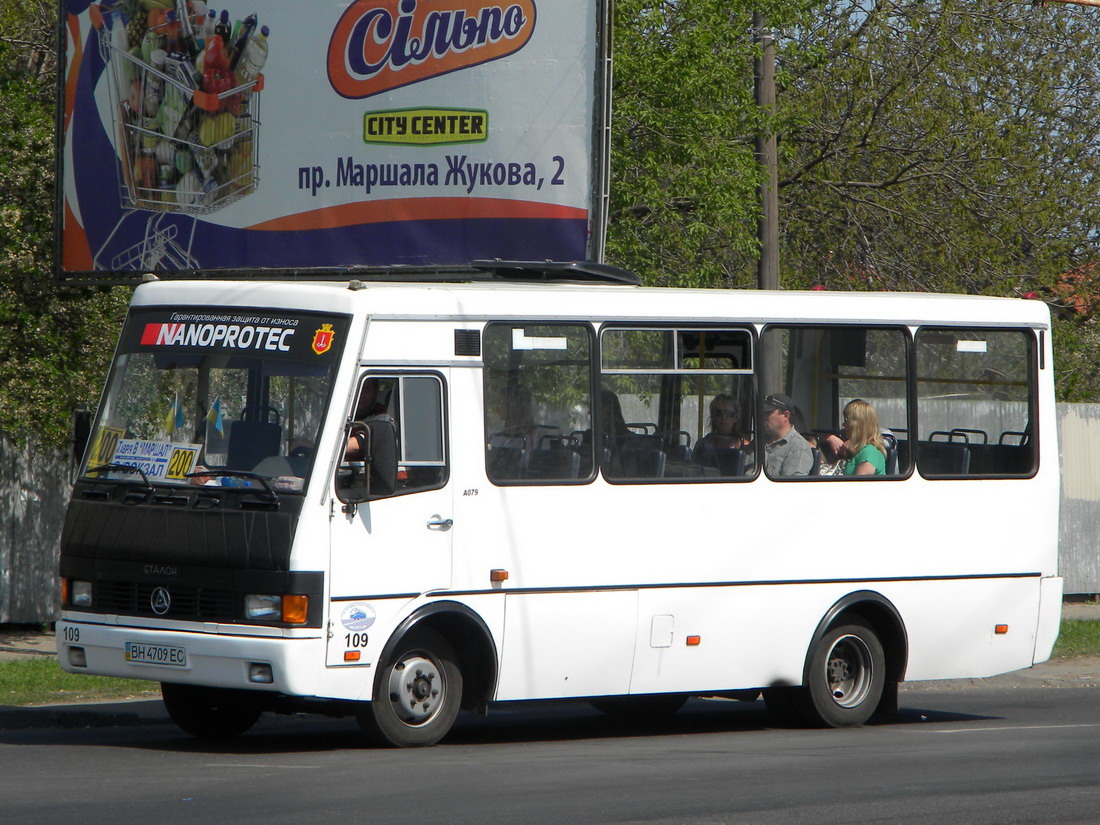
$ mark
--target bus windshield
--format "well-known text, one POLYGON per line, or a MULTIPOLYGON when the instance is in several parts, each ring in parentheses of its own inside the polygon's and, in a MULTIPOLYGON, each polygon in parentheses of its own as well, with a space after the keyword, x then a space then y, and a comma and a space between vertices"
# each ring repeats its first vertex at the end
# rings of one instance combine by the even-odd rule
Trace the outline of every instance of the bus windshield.
POLYGON ((126 324, 81 472, 88 479, 143 481, 151 484, 238 487, 261 486, 282 492, 303 491, 347 330, 346 317, 296 313, 211 310, 182 312, 159 309, 134 312, 126 324))

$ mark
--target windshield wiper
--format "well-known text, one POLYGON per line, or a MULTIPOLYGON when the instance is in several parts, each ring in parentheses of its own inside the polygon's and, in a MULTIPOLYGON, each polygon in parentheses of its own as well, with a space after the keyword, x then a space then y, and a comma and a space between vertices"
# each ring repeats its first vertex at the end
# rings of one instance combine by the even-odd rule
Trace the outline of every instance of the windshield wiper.
POLYGON ((232 470, 206 469, 208 470, 199 471, 186 474, 186 478, 211 477, 227 477, 258 481, 262 486, 268 495, 270 503, 278 503, 279 500, 277 495, 264 477, 252 472, 232 470))
POLYGON ((119 463, 107 463, 89 467, 84 474, 107 472, 120 472, 140 475, 145 486, 152 490, 152 486, 146 474, 138 466, 119 463))

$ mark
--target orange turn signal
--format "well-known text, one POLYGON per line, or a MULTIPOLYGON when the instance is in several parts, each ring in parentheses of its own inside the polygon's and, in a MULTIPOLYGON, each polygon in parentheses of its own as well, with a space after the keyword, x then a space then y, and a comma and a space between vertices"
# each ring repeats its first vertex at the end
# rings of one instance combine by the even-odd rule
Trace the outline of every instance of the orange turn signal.
POLYGON ((284 595, 282 599, 282 622, 289 624, 303 624, 307 621, 308 613, 308 596, 302 595, 284 595))
POLYGON ((700 645, 701 641, 701 636, 696 635, 686 636, 686 642, 687 646, 696 646, 700 645))
POLYGON ((1007 624, 999 624, 995 626, 995 635, 1006 635, 1009 628, 1007 624))
POLYGON ((495 583, 506 581, 509 577, 508 571, 504 569, 492 569, 490 572, 490 581, 495 583))
POLYGON ((361 656, 361 651, 355 650, 350 651, 345 651, 343 657, 345 661, 359 661, 361 656))

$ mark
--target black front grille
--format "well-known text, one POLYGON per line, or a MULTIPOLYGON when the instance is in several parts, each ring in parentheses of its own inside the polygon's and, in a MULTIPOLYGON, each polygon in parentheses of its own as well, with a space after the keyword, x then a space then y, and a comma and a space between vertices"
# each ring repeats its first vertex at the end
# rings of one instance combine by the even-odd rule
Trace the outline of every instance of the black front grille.
POLYGON ((174 584, 166 588, 169 598, 168 611, 158 613, 153 608, 153 595, 158 586, 147 583, 99 580, 93 584, 94 603, 93 612, 122 615, 208 622, 239 622, 243 614, 242 595, 232 590, 174 584))

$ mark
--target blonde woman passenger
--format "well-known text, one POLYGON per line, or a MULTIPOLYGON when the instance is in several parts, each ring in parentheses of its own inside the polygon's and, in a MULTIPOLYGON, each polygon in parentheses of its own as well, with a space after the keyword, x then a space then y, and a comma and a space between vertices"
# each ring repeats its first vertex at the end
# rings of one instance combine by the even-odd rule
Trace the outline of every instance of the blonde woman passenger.
POLYGON ((844 407, 843 438, 833 435, 826 436, 825 444, 839 456, 847 459, 844 469, 844 476, 886 475, 886 448, 881 433, 877 415, 872 405, 861 399, 854 399, 844 407))

